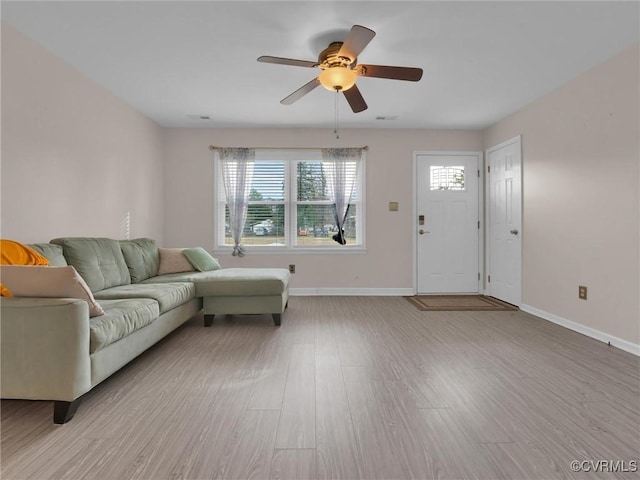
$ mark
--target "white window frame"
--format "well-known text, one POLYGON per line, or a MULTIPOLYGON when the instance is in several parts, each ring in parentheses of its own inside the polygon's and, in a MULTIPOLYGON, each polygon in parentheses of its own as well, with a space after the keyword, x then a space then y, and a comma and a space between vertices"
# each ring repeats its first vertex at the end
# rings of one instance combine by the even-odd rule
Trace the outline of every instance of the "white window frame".
MULTIPOLYGON (((322 161, 320 150, 304 149, 256 149, 256 163, 262 161, 285 161, 285 186, 284 193, 285 217, 284 221, 285 239, 285 245, 279 246, 243 245, 247 253, 268 254, 297 253, 304 254, 351 254, 366 253, 365 245, 366 217, 365 207, 366 203, 366 151, 362 155, 358 172, 357 189, 359 195, 354 204, 357 210, 356 238, 362 240, 357 244, 336 245, 328 247, 323 245, 314 246, 310 245, 299 246, 294 244, 297 233, 297 204, 326 204, 331 205, 332 201, 310 201, 298 202, 297 197, 297 163, 307 161, 322 161)), ((221 180, 221 161, 216 156, 214 167, 215 202, 214 209, 214 236, 215 246, 214 253, 223 254, 232 252, 234 246, 225 244, 225 211, 226 199, 224 189, 221 180)), ((280 202, 249 202, 263 205, 264 204, 283 204, 280 202)))

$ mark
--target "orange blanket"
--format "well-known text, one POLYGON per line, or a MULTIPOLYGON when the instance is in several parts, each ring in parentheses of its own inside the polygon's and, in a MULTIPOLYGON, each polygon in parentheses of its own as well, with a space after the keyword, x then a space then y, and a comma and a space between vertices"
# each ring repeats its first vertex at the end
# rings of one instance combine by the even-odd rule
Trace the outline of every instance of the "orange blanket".
POLYGON ((50 264, 47 258, 43 256, 33 249, 17 242, 10 240, 0 239, 0 265, 42 265, 46 266, 50 264))
POLYGON ((0 296, 5 297, 13 297, 13 295, 4 285, 0 283, 0 296))

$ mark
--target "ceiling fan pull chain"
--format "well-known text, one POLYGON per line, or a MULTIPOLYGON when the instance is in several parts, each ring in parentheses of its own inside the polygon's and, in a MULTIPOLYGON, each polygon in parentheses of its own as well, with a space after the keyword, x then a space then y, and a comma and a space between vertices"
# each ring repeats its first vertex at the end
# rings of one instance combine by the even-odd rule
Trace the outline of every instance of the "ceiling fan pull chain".
POLYGON ((338 100, 339 92, 340 91, 336 90, 335 101, 335 123, 334 132, 336 136, 336 139, 339 139, 339 133, 338 128, 339 128, 338 107, 338 100))

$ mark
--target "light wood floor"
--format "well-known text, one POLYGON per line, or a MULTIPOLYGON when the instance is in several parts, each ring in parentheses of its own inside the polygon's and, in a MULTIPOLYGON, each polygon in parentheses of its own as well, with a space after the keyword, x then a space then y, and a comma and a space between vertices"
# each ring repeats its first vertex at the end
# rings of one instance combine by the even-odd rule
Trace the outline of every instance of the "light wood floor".
POLYGON ((88 394, 72 422, 61 426, 52 425, 52 402, 2 401, 2 479, 261 479, 385 479, 480 478, 484 479, 639 478, 639 473, 572 473, 571 460, 638 460, 640 449, 640 358, 521 312, 421 312, 400 297, 292 297, 281 328, 274 327, 270 316, 220 317, 212 328, 202 328, 202 317, 196 317, 88 394))

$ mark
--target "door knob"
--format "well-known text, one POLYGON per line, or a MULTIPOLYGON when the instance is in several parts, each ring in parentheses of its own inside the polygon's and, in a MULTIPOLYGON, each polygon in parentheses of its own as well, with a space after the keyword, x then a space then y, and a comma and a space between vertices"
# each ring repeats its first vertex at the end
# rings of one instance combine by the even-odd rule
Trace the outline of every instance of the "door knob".
POLYGON ((517 235, 519 233, 517 229, 513 229, 509 232, 513 235, 517 235))
POLYGON ((428 231, 426 231, 422 229, 420 229, 419 232, 420 235, 422 235, 426 233, 431 233, 428 231))

